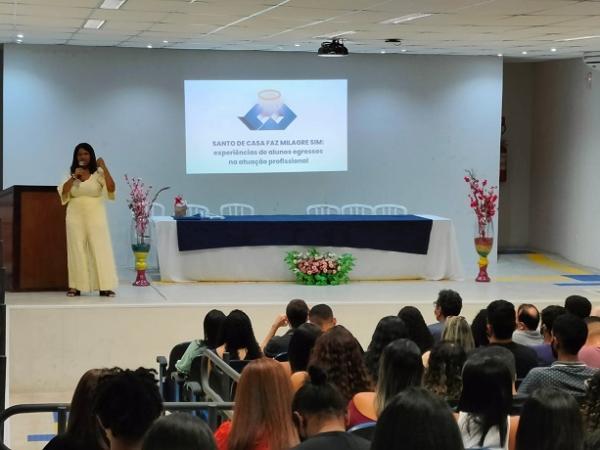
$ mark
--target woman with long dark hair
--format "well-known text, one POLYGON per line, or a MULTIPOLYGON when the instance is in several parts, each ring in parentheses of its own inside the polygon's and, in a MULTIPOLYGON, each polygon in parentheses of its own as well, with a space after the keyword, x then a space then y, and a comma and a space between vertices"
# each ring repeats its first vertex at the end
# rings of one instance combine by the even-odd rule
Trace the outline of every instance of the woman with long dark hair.
POLYGON ((292 396, 290 380, 284 369, 277 361, 267 358, 259 358, 249 363, 243 371, 236 391, 234 412, 232 421, 225 422, 214 432, 218 450, 286 450, 298 444, 298 436, 292 421, 292 396))
POLYGON ((222 334, 222 345, 217 348, 217 354, 222 357, 225 352, 229 353, 230 360, 254 360, 263 356, 255 336, 250 318, 242 311, 237 309, 230 312, 223 323, 222 334))
POLYGON ((452 406, 456 405, 460 397, 462 386, 462 371, 466 358, 466 354, 463 348, 459 343, 443 341, 435 345, 430 355, 424 378, 424 387, 434 394, 445 400, 452 406))
POLYGON ((386 316, 379 321, 374 332, 370 343, 364 355, 365 364, 373 382, 376 383, 378 378, 380 358, 385 347, 391 342, 398 339, 409 338, 409 331, 405 323, 401 318, 394 316, 386 316))
POLYGON ((115 200, 115 183, 103 159, 96 157, 92 146, 86 143, 80 143, 74 149, 69 178, 57 188, 63 205, 67 204, 66 224, 69 289, 66 295, 71 297, 78 296, 83 292, 99 291, 101 296, 114 297, 118 281, 104 202, 105 198, 115 200))
POLYGON ((433 337, 420 311, 415 306, 405 306, 398 312, 398 317, 403 320, 408 330, 408 338, 417 344, 423 354, 428 351, 433 347, 434 341, 433 337))
POLYGON ((553 388, 543 388, 533 392, 524 404, 521 413, 516 439, 516 450, 582 450, 584 438, 583 428, 581 415, 577 401, 569 394, 553 388))
POLYGON ((398 339, 387 345, 382 353, 376 392, 362 392, 355 395, 348 405, 348 428, 367 422, 375 421, 393 397, 407 388, 422 385, 423 367, 420 348, 410 339, 398 339))
POLYGON ((113 373, 113 369, 90 369, 83 375, 78 383, 73 395, 71 402, 67 428, 66 433, 57 436, 48 443, 43 450, 109 450, 109 445, 98 423, 98 420, 93 410, 94 395, 100 379, 104 376, 113 373))

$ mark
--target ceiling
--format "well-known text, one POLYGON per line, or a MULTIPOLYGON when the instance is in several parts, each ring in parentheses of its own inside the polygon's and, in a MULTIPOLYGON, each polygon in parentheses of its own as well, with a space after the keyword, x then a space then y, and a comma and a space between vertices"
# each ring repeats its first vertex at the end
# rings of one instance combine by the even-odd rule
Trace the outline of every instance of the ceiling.
POLYGON ((315 51, 326 36, 342 35, 351 53, 399 53, 459 55, 498 55, 536 59, 549 59, 581 56, 584 51, 600 50, 600 0, 573 1, 569 0, 128 0, 117 10, 99 9, 102 0, 0 0, 0 41, 11 44, 20 40, 26 44, 58 44, 92 46, 143 47, 183 49, 254 50, 271 51, 315 51), (397 24, 381 23, 388 20, 418 13, 430 16, 397 24), (82 29, 87 19, 98 19, 106 21, 99 30, 82 29), (402 39, 402 44, 384 43, 387 38, 402 39), (564 40, 583 37, 587 39, 564 40))

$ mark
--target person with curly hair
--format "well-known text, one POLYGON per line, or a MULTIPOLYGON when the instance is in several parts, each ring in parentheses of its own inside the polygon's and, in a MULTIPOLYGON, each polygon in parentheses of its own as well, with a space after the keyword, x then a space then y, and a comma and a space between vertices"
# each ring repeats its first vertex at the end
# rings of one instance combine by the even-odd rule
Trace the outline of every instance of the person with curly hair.
POLYGON ((348 404, 348 428, 367 422, 375 421, 394 396, 410 387, 421 385, 423 376, 423 366, 419 347, 412 341, 408 339, 398 339, 387 345, 382 353, 376 392, 363 392, 356 394, 348 404))
POLYGON ((429 363, 424 376, 424 387, 434 394, 448 402, 452 406, 456 406, 460 397, 462 386, 462 369, 466 359, 466 353, 463 347, 458 343, 454 342, 442 341, 435 346, 431 352, 429 363))
POLYGON ((415 306, 405 306, 399 311, 398 315, 404 322, 408 330, 408 337, 417 344, 420 349, 422 354, 432 349, 434 342, 433 337, 420 311, 415 306))
POLYGON ((394 316, 386 316, 380 320, 374 332, 370 343, 364 356, 365 364, 369 374, 374 383, 377 383, 379 370, 380 357, 385 347, 392 341, 403 338, 409 338, 409 330, 405 323, 401 318, 394 316))
MULTIPOLYGON (((317 366, 325 372, 329 381, 338 388, 347 403, 357 392, 372 391, 372 384, 365 366, 360 345, 356 338, 345 328, 341 325, 337 325, 329 331, 321 335, 317 340, 309 361, 309 366, 317 366)), ((305 380, 309 376, 304 372, 305 380)))
MULTIPOLYGON (((442 333, 442 341, 453 342, 461 346, 466 354, 472 351, 475 347, 475 345, 471 328, 465 318, 461 316, 453 316, 446 319, 444 330, 442 333)), ((430 352, 423 353, 423 362, 426 368, 429 365, 430 352)))
POLYGON ((600 372, 597 372, 594 376, 589 379, 587 383, 587 387, 585 397, 582 403, 582 411, 585 427, 588 432, 591 432, 596 430, 600 430, 600 372))

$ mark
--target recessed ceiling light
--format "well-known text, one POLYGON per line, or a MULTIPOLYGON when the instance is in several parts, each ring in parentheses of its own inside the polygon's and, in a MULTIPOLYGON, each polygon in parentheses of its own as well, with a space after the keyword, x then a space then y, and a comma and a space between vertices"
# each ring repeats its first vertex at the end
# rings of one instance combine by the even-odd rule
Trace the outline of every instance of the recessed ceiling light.
POLYGON ((103 26, 106 21, 104 20, 92 19, 88 19, 85 23, 83 27, 83 28, 88 29, 99 29, 103 26))
POLYGON ((380 22, 382 24, 398 24, 408 22, 419 19, 428 17, 432 15, 433 14, 421 13, 413 13, 415 14, 410 14, 390 19, 380 22))
POLYGON ((527 55, 529 53, 526 51, 522 51, 523 56, 524 55, 527 55))
POLYGON ((163 40, 163 42, 162 40, 163 44, 167 44, 170 42, 167 40, 163 40))
POLYGON ((380 52, 381 54, 385 54, 386 52, 387 51, 382 49, 380 52))
POLYGON ((503 57, 503 54, 502 53, 498 53, 497 56, 499 57, 503 57))
POLYGON ((557 52, 557 49, 555 48, 551 48, 551 52, 557 52))
POLYGON ((295 47, 299 47, 302 45, 298 43, 295 43, 294 45, 295 47))
POLYGON ((402 49, 402 50, 400 51, 404 53, 408 51, 406 49, 402 49))
POLYGON ((555 41, 557 42, 565 42, 574 41, 591 39, 600 38, 600 35, 591 35, 589 36, 583 36, 571 38, 559 39, 555 41))
POLYGON ((150 44, 149 43, 146 47, 150 49, 151 49, 154 47, 150 44))
POLYGON ((17 38, 19 39, 23 39, 24 37, 24 35, 22 34, 17 34, 17 38))
POLYGON ((23 42, 21 39, 17 39, 16 42, 19 44, 23 42))
POLYGON ((128 0, 104 0, 102 4, 101 3, 100 8, 105 9, 118 9, 128 0))

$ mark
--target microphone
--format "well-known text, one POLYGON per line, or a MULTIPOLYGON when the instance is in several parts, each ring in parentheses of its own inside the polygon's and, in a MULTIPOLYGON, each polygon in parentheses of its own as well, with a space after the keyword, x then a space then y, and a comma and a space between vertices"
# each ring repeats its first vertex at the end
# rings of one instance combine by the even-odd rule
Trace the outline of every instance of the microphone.
MULTIPOLYGON (((80 168, 83 168, 85 165, 86 164, 82 161, 78 161, 78 164, 80 168)), ((80 181, 81 181, 81 177, 82 176, 78 175, 75 177, 80 181)))

